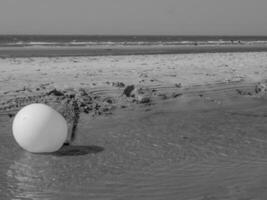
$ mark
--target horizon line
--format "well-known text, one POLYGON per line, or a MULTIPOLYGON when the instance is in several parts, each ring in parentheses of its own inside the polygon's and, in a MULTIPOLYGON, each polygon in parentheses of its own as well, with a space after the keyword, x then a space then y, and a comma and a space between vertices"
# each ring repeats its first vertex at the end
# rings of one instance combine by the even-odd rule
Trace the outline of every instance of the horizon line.
POLYGON ((18 34, 20 33, 17 33, 13 34, 0 34, 0 36, 171 36, 169 37, 176 36, 180 36, 180 37, 184 36, 189 37, 193 36, 214 37, 254 37, 267 37, 267 33, 266 35, 260 35, 262 34, 257 35, 253 34, 254 35, 249 35, 241 34, 243 35, 232 34, 234 35, 228 34, 185 34, 187 35, 183 34, 73 34, 69 33, 55 34, 50 34, 52 33, 46 34, 42 34, 28 33, 18 34))

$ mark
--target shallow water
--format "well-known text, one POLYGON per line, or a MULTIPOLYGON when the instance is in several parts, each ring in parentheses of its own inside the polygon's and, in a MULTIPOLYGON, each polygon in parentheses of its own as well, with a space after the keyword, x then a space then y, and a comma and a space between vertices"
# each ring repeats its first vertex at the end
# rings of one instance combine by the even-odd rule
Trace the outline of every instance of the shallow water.
POLYGON ((89 120, 87 116, 82 116, 78 129, 78 136, 74 146, 66 147, 54 154, 31 154, 20 149, 12 139, 10 118, 0 114, 1 133, 0 138, 1 143, 0 150, 0 199, 190 199, 203 200, 226 199, 267 199, 267 134, 267 101, 262 99, 240 97, 224 101, 220 105, 200 99, 190 101, 181 99, 180 102, 167 101, 159 105, 119 111, 112 116, 89 120))

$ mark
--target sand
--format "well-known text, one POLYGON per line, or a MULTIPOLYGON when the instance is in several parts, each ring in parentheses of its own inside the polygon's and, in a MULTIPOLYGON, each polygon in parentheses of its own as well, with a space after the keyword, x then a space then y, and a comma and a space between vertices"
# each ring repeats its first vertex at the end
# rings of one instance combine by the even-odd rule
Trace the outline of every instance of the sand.
POLYGON ((0 198, 7 199, 132 199, 266 199, 266 172, 267 160, 266 156, 267 104, 266 84, 267 70, 267 52, 234 53, 223 53, 113 56, 75 57, 62 57, 6 58, 0 59, 0 95, 1 99, 0 132, 1 145, 0 178, 0 198), (11 131, 12 117, 20 107, 35 101, 49 103, 69 118, 69 123, 76 119, 76 137, 72 144, 64 147, 57 153, 40 155, 25 152, 15 144, 11 131))
POLYGON ((197 85, 220 83, 227 83, 237 81, 257 82, 266 78, 267 52, 260 53, 224 53, 190 54, 156 55, 117 56, 79 57, 64 57, 42 58, 12 58, 0 59, 0 77, 1 85, 0 92, 7 92, 11 90, 17 90, 26 87, 34 88, 40 86, 40 84, 49 84, 59 88, 78 87, 89 87, 93 89, 116 89, 112 86, 112 82, 122 82, 127 85, 132 84, 139 84, 151 86, 173 86, 180 83, 185 87, 197 85))

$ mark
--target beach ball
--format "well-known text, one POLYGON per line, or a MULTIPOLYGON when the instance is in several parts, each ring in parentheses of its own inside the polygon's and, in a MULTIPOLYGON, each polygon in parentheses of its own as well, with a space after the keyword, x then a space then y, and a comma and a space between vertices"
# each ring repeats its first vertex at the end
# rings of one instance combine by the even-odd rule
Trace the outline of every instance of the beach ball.
POLYGON ((60 149, 66 140, 67 136, 67 123, 63 116, 56 111, 52 108, 44 104, 31 104, 22 108, 16 115, 14 119, 12 127, 13 135, 17 143, 24 149, 30 152, 35 153, 45 153, 54 152, 60 149))

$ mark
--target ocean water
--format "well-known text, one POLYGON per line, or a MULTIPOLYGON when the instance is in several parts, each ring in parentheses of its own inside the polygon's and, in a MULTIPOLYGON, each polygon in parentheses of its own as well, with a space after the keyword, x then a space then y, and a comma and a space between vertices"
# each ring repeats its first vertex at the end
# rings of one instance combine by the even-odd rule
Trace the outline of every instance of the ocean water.
POLYGON ((253 43, 260 44, 267 44, 267 36, 170 36, 160 35, 156 36, 148 35, 134 35, 130 36, 120 35, 0 35, 0 47, 14 47, 37 46, 67 46, 65 47, 74 46, 80 47, 95 46, 127 46, 154 45, 158 46, 175 45, 192 45, 207 44, 211 45, 224 44, 249 44, 253 43))

